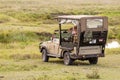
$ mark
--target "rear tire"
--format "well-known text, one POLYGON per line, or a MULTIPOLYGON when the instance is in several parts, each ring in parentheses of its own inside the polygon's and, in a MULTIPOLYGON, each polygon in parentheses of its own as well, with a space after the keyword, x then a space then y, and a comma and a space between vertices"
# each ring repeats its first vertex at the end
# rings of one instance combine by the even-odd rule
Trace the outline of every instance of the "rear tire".
POLYGON ((47 56, 47 52, 44 48, 42 51, 42 58, 43 62, 48 62, 49 58, 49 56, 47 56))
POLYGON ((90 58, 89 61, 90 64, 97 64, 98 61, 98 57, 93 57, 95 58, 90 58))
POLYGON ((72 64, 74 60, 70 58, 70 56, 68 52, 65 52, 64 55, 64 64, 67 65, 72 65, 72 64))

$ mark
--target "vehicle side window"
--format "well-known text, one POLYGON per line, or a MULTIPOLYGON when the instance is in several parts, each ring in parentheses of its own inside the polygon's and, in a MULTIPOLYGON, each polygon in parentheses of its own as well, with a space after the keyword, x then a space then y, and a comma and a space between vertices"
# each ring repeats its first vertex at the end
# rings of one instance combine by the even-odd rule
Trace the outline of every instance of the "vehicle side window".
POLYGON ((66 42, 72 42, 72 34, 70 32, 66 31, 62 32, 61 36, 62 34, 62 41, 66 41, 64 42, 68 41, 66 42))
POLYGON ((59 38, 59 33, 54 33, 54 38, 59 38))
POLYGON ((71 34, 72 33, 68 33, 67 31, 62 33, 62 38, 66 38, 70 36, 71 34))

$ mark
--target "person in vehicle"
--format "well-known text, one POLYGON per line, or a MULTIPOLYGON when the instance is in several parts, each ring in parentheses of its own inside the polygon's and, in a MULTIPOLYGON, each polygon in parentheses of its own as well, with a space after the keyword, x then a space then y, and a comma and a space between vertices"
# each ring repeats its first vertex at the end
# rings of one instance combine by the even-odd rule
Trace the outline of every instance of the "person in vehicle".
POLYGON ((69 32, 73 35, 76 35, 77 33, 77 26, 75 26, 71 28, 67 31, 69 32))
POLYGON ((74 26, 72 29, 72 33, 73 35, 77 35, 77 26, 74 26))
POLYGON ((77 26, 75 26, 71 28, 67 31, 72 35, 73 41, 73 43, 76 43, 77 41, 77 26))

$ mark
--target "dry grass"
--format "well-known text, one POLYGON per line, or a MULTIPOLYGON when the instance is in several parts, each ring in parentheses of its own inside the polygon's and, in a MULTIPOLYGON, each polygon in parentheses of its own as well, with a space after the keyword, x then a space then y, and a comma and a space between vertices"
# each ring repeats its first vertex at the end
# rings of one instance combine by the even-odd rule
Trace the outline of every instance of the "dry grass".
POLYGON ((104 6, 113 6, 113 7, 117 5, 118 4, 120 4, 119 0, 109 0, 103 1, 99 0, 95 1, 97 0, 90 0, 92 1, 86 0, 87 1, 81 0, 69 0, 71 1, 67 0, 62 0, 58 1, 54 0, 50 0, 46 2, 47 1, 42 0, 38 1, 40 0, 2 0, 1 2, 0 0, 1 4, 1 8, 5 8, 4 9, 6 8, 6 10, 9 9, 7 10, 11 9, 10 10, 14 9, 12 10, 17 10, 17 11, 21 9, 28 10, 34 10, 32 11, 36 10, 36 11, 40 9, 45 11, 49 8, 57 9, 57 8, 62 9, 60 8, 66 7, 68 9, 72 8, 72 9, 79 6, 79 8, 82 7, 89 7, 91 5, 97 7, 103 7, 104 9, 104 6), (72 5, 72 7, 70 6, 68 5, 72 5), (48 6, 49 4, 49 7, 48 6), (81 5, 83 6, 80 6, 81 5))
POLYGON ((100 75, 99 74, 98 69, 93 69, 92 72, 90 72, 85 76, 89 79, 100 79, 100 75))
MULTIPOLYGON (((49 59, 51 60, 47 63, 42 62, 41 59, 35 59, 21 60, 17 61, 11 60, 0 59, 0 75, 5 77, 2 79, 5 80, 10 80, 8 79, 15 80, 47 80, 45 79, 54 80, 79 80, 83 79, 85 80, 89 80, 86 76, 87 74, 91 74, 93 71, 94 70, 96 71, 96 69, 98 70, 97 75, 101 76, 99 80, 111 80, 116 79, 116 80, 120 78, 119 73, 120 75, 119 69, 120 71, 120 61, 119 59, 120 55, 108 55, 104 58, 100 58, 99 61, 100 62, 96 65, 89 65, 89 63, 85 61, 86 62, 77 61, 71 66, 67 66, 63 65, 63 61, 62 60, 54 59, 49 59)), ((91 76, 96 78, 96 73, 95 71, 95 75, 93 75, 91 76)))
POLYGON ((81 0, 59 0, 61 1, 51 0, 47 1, 47 2, 43 0, 3 0, 1 1, 0 2, 0 12, 3 17, 3 23, 9 22, 6 24, 9 25, 21 25, 34 26, 38 26, 38 25, 43 23, 44 24, 48 23, 53 24, 53 21, 50 21, 54 16, 64 14, 83 14, 104 15, 109 17, 110 19, 110 24, 113 25, 120 23, 116 20, 119 20, 119 18, 118 16, 120 12, 119 11, 120 8, 119 4, 120 4, 119 0, 109 0, 105 1, 97 0, 90 0, 92 1, 86 0, 87 1, 81 0), (6 15, 8 18, 8 20, 6 20, 6 15), (29 23, 29 24, 26 23, 30 22, 29 23), (42 21, 45 20, 47 21, 42 21), (48 6, 49 4, 49 8, 48 6), (50 20, 47 20, 48 19, 50 20), (4 21, 5 19, 5 22, 4 21), (31 22, 33 23, 30 23, 31 22))
MULTIPOLYGON (((91 14, 104 15, 109 17, 109 22, 111 26, 118 26, 119 28, 120 22, 119 24, 120 10, 120 1, 118 0, 47 0, 49 1, 41 0, 1 0, 0 3, 0 34, 4 33, 3 34, 2 36, 6 36, 12 32, 14 33, 19 32, 25 33, 28 32, 31 34, 35 33, 35 37, 34 35, 28 37, 33 40, 31 42, 28 38, 26 41, 15 41, 12 37, 13 41, 9 43, 0 43, 0 80, 30 80, 82 80, 90 80, 85 76, 88 74, 92 75, 92 78, 96 77, 97 72, 95 72, 92 70, 97 68, 99 72, 97 76, 101 76, 99 80, 116 80, 120 78, 119 73, 120 75, 120 59, 119 48, 117 49, 106 49, 106 56, 105 58, 101 58, 99 59, 99 63, 96 65, 89 65, 88 61, 83 62, 79 61, 76 61, 73 66, 64 66, 62 60, 54 59, 49 59, 51 60, 47 63, 42 62, 40 58, 42 56, 39 52, 39 43, 43 37, 39 37, 40 35, 44 35, 44 33, 51 33, 56 29, 58 28, 56 21, 52 20, 54 16, 64 14, 91 14), (91 72, 93 71, 93 75, 91 72), (43 33, 40 32, 45 32, 43 33)), ((113 32, 117 32, 119 31, 115 31, 113 32)), ((116 36, 115 34, 113 37, 116 36)), ((117 30, 119 30, 118 27, 117 30)))

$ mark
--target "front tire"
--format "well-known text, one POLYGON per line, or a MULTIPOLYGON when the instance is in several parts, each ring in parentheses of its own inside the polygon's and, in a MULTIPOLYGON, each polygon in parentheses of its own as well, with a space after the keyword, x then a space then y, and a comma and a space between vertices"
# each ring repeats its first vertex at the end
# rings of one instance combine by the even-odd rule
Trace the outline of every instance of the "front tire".
POLYGON ((74 60, 70 58, 70 56, 68 52, 65 52, 64 55, 64 64, 67 65, 72 65, 72 64, 74 60))
POLYGON ((95 58, 90 58, 89 61, 90 64, 97 64, 98 61, 98 57, 93 57, 95 58))
POLYGON ((49 58, 49 56, 47 56, 47 52, 44 48, 42 51, 42 58, 43 62, 48 62, 49 58))

